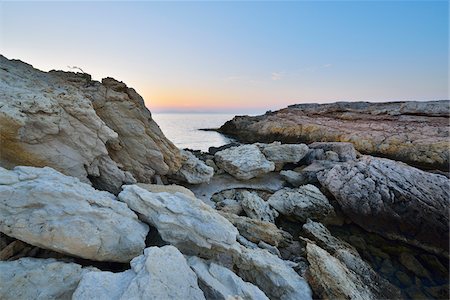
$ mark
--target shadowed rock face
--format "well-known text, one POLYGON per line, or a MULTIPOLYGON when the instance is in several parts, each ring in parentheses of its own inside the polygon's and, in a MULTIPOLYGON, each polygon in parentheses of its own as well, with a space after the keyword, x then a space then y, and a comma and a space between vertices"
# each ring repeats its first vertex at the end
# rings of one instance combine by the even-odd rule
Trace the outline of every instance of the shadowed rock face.
POLYGON ((387 237, 405 241, 429 251, 448 253, 448 226, 449 218, 448 214, 450 182, 445 176, 425 172, 402 163, 386 159, 364 156, 359 160, 338 165, 329 170, 323 171, 318 177, 321 184, 333 194, 345 214, 354 222, 369 231, 376 232, 387 237))
POLYGON ((425 102, 399 102, 377 103, 357 102, 349 103, 345 102, 329 104, 308 104, 294 105, 278 111, 255 117, 243 116, 238 116, 224 124, 219 131, 237 138, 244 142, 267 142, 280 141, 284 143, 295 143, 304 142, 309 143, 321 141, 326 142, 352 142, 356 149, 362 153, 383 156, 402 161, 419 166, 448 170, 450 153, 449 146, 449 132, 448 128, 450 111, 450 100, 425 102))
POLYGON ((89 74, 64 72, 60 71, 42 72, 25 63, 0 56, 0 124, 2 129, 0 135, 0 166, 11 168, 18 165, 38 166, 49 166, 67 175, 76 177, 85 182, 91 181, 95 187, 115 193, 120 192, 120 186, 125 183, 134 183, 136 179, 142 182, 150 182, 155 174, 165 175, 176 172, 181 167, 181 157, 179 151, 170 141, 166 139, 146 108, 143 100, 134 90, 111 78, 106 78, 102 82, 92 81, 89 74))

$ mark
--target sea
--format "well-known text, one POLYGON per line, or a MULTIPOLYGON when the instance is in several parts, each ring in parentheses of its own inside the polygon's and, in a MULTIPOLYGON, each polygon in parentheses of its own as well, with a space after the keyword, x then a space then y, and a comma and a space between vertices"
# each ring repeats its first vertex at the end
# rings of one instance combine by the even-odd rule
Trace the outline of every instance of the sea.
POLYGON ((178 148, 183 149, 185 148, 207 152, 209 147, 213 146, 216 147, 227 144, 233 141, 233 140, 217 132, 211 131, 202 131, 198 129, 213 128, 218 128, 227 121, 232 119, 236 114, 204 113, 152 113, 153 118, 160 127, 166 137, 174 143, 178 148))

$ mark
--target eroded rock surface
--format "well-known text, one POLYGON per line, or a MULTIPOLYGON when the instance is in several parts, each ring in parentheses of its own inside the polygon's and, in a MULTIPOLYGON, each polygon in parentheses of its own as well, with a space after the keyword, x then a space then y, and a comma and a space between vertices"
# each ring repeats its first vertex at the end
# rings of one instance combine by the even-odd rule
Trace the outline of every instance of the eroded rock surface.
POLYGON ((132 89, 122 83, 108 77, 101 82, 93 81, 88 74, 53 71, 47 73, 40 71, 25 63, 0 56, 0 124, 2 129, 0 135, 0 165, 9 169, 20 164, 40 167, 49 166, 67 175, 74 176, 85 182, 92 181, 97 188, 118 193, 122 184, 134 183, 136 178, 143 182, 150 182, 154 174, 164 175, 178 170, 181 165, 181 158, 178 149, 166 139, 146 108, 142 98, 132 89))
POLYGON ((200 252, 205 253, 209 250, 214 251, 223 251, 231 248, 236 245, 236 237, 238 233, 237 229, 228 221, 215 210, 198 199, 190 197, 180 193, 171 194, 167 193, 153 193, 134 185, 124 186, 123 190, 118 196, 120 200, 128 204, 130 208, 140 214, 142 220, 156 227, 163 240, 175 246, 184 253, 193 254, 200 252))
POLYGON ((242 145, 244 146, 233 147, 215 153, 215 159, 217 166, 236 178, 242 180, 246 180, 274 171, 275 167, 274 163, 266 159, 266 158, 256 145, 242 145))
POLYGON ((197 277, 194 272, 190 269, 183 255, 174 246, 165 246, 160 248, 156 247, 145 248, 144 255, 134 258, 131 262, 131 269, 121 273, 103 272, 90 272, 83 275, 78 287, 73 295, 73 300, 108 299, 114 300, 123 299, 156 299, 160 300, 173 299, 205 299, 203 293, 198 286, 197 281, 197 277))
POLYGON ((127 205, 118 201, 115 196, 107 192, 97 190, 73 177, 66 176, 50 168, 17 167, 10 171, 0 167, 0 231, 8 235, 36 246, 92 260, 105 261, 128 262, 141 253, 145 246, 145 240, 149 226, 139 221, 135 213, 129 209, 127 205))
POLYGON ((56 299, 72 299, 72 295, 77 287, 79 282, 84 274, 94 269, 89 270, 77 264, 60 262, 53 259, 22 258, 14 261, 0 261, 0 299, 35 299, 39 300, 56 299))
POLYGON ((275 142, 271 144, 257 144, 265 156, 268 160, 274 162, 277 170, 281 170, 283 166, 287 163, 297 163, 307 154, 309 149, 307 145, 303 144, 282 144, 278 142, 275 142))
POLYGON ((450 198, 450 181, 445 176, 429 173, 391 160, 364 156, 360 160, 336 166, 332 169, 324 172, 319 178, 320 182, 333 194, 345 214, 354 222, 369 231, 376 232, 389 238, 399 239, 434 252, 448 252, 448 225, 449 221, 448 210, 450 198))
POLYGON ((440 101, 418 102, 413 101, 405 102, 372 103, 364 102, 343 102, 328 104, 305 104, 293 105, 275 112, 270 112, 260 116, 238 116, 227 122, 220 128, 220 132, 233 136, 244 142, 267 142, 280 141, 284 143, 295 143, 304 142, 309 143, 321 141, 326 142, 351 142, 360 153, 383 156, 413 164, 445 170, 449 169, 450 155, 448 123, 450 114, 450 103, 447 99, 440 101))

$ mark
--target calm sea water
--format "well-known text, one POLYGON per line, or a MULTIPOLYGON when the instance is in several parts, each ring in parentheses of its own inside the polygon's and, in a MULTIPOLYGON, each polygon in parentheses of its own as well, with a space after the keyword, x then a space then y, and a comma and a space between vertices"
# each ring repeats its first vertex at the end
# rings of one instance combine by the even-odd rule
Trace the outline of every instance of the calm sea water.
POLYGON ((201 150, 207 152, 209 147, 214 146, 216 147, 224 145, 231 142, 230 139, 216 132, 206 131, 200 131, 201 128, 218 128, 236 115, 232 114, 217 114, 195 113, 190 114, 182 113, 153 113, 152 115, 155 121, 156 121, 167 138, 173 142, 176 146, 182 149, 187 148, 197 150, 201 150))

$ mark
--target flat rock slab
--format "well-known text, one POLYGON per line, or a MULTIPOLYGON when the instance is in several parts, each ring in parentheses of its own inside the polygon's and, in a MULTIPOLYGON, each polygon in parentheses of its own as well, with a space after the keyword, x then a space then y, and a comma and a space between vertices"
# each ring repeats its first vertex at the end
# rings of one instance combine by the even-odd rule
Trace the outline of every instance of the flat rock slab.
POLYGON ((141 253, 145 247, 145 240, 148 230, 148 226, 138 220, 137 215, 110 193, 96 190, 88 184, 80 182, 77 178, 66 176, 50 168, 17 167, 10 171, 0 167, 0 231, 8 235, 36 246, 58 252, 93 260, 104 261, 127 262, 141 253))

